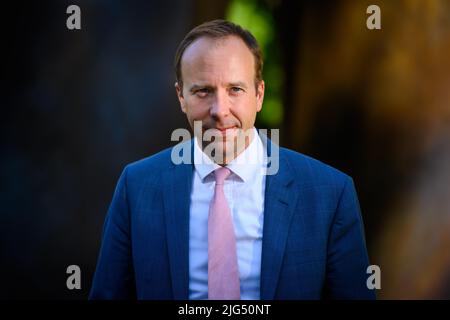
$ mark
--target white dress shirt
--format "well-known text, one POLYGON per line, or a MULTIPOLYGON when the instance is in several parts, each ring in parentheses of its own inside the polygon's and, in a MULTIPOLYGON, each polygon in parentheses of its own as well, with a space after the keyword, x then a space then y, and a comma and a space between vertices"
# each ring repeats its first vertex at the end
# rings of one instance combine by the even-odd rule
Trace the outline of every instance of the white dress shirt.
MULTIPOLYGON (((264 201, 266 162, 264 147, 256 129, 254 127, 254 136, 248 147, 236 158, 226 166, 233 172, 224 183, 224 192, 232 215, 236 237, 240 284, 241 299, 245 300, 254 299, 260 299, 260 280, 264 201)), ((214 193, 215 183, 214 177, 211 173, 220 167, 205 155, 200 148, 196 139, 194 137, 194 163, 195 169, 191 194, 190 213, 189 254, 189 299, 208 299, 208 220, 209 206, 214 193)))

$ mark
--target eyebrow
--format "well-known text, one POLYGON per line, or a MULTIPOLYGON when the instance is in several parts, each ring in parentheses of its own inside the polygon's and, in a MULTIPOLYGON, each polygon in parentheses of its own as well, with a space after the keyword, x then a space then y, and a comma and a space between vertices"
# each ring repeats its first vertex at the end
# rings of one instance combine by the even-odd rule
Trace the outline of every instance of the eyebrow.
MULTIPOLYGON (((204 88, 210 89, 214 89, 214 87, 210 85, 193 84, 188 91, 193 92, 199 89, 204 88)), ((247 86, 244 82, 240 81, 236 81, 238 82, 234 82, 228 83, 227 87, 241 87, 245 89, 247 89, 247 86)))
POLYGON ((209 85, 203 85, 195 84, 191 86, 189 90, 191 92, 193 92, 199 89, 204 88, 212 89, 213 87, 209 85))
POLYGON ((230 88, 231 87, 241 87, 245 89, 247 89, 247 85, 243 82, 241 81, 237 81, 239 82, 235 82, 229 83, 230 88))

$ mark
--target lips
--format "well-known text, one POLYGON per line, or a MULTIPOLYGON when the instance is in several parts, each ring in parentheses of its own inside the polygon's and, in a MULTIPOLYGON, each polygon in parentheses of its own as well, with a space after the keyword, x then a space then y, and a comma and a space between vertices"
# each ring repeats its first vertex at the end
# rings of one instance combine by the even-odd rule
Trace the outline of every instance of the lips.
POLYGON ((230 126, 232 127, 218 128, 214 128, 222 132, 226 132, 226 131, 235 129, 238 127, 234 126, 230 126))
POLYGON ((211 130, 218 131, 222 133, 226 133, 228 131, 235 130, 239 128, 235 125, 232 126, 220 127, 204 127, 204 131, 211 130))

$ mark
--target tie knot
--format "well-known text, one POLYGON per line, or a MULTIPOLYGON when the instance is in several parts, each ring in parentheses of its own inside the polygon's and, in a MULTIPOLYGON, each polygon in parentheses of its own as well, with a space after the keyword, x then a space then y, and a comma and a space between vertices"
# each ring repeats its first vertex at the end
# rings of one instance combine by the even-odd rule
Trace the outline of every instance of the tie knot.
POLYGON ((223 185, 224 182, 231 173, 231 172, 228 168, 224 167, 223 167, 216 169, 214 172, 216 183, 216 185, 223 185))

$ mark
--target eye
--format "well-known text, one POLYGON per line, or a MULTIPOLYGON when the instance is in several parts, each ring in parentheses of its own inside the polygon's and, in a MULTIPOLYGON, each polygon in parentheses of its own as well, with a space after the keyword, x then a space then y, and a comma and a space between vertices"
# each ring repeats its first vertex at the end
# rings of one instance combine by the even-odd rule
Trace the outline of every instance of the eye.
POLYGON ((231 92, 236 94, 237 93, 243 92, 244 90, 242 88, 238 87, 231 87, 231 92))
POLYGON ((201 88, 197 90, 193 93, 197 96, 201 98, 205 97, 210 93, 210 89, 208 88, 201 88))

